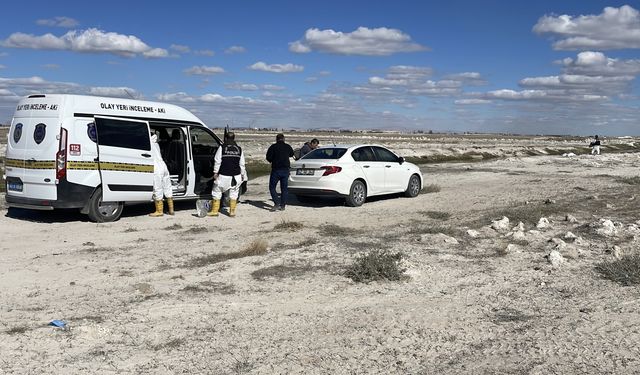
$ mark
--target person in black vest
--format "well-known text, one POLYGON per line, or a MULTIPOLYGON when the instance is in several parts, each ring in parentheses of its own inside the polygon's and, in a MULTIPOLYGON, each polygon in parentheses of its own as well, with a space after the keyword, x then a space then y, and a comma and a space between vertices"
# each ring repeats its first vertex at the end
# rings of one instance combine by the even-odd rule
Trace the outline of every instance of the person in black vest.
POLYGON ((276 142, 269 147, 266 154, 266 160, 271 163, 271 171, 269 183, 269 190, 274 203, 274 205, 271 211, 285 210, 286 203, 288 192, 288 181, 290 165, 290 158, 294 156, 294 152, 291 146, 285 143, 285 138, 283 134, 277 134, 276 138, 276 142), (276 189, 278 182, 280 183, 280 187, 281 193, 279 198, 276 189))
POLYGON ((214 184, 212 192, 211 208, 207 216, 218 216, 220 207, 220 201, 224 192, 230 190, 229 217, 236 217, 236 208, 240 187, 243 181, 243 176, 246 176, 244 155, 241 148, 235 143, 235 134, 231 132, 226 133, 224 143, 217 149, 214 159, 214 184))

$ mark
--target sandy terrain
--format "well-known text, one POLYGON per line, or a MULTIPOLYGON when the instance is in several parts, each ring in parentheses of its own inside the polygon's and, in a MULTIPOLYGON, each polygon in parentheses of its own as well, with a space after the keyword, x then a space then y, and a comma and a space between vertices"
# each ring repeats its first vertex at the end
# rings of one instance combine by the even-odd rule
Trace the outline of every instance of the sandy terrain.
MULTIPOLYGON (((441 191, 421 194, 417 198, 389 197, 372 199, 360 208, 350 208, 335 200, 302 205, 293 199, 285 212, 270 213, 266 176, 252 180, 235 217, 196 218, 192 202, 181 204, 175 217, 149 218, 150 206, 128 207, 118 223, 94 224, 74 212, 35 213, 3 208, 0 212, 0 284, 2 288, 0 303, 0 373, 69 374, 105 373, 320 374, 631 374, 640 372, 640 293, 637 287, 623 287, 598 275, 594 265, 636 251, 640 238, 638 185, 622 178, 639 175, 640 153, 604 154, 600 156, 510 156, 486 162, 422 165, 426 183, 438 186, 441 191), (398 282, 356 283, 343 275, 356 256, 375 249, 403 252, 406 278, 398 282), (267 242, 267 254, 226 260, 218 254, 238 253, 259 239, 267 242), (53 318, 67 321, 67 330, 46 326, 53 318), (505 216, 511 220, 503 229, 492 222, 505 216), (562 256, 552 263, 546 257, 553 249, 562 256), (547 227, 535 228, 541 216, 550 220, 547 227), (278 229, 294 222, 301 223, 301 228, 278 229)), ((522 145, 490 138, 479 142, 450 139, 445 143, 465 150, 480 147, 509 155, 524 155, 531 146, 544 151, 550 140, 522 140, 522 145)), ((416 150, 415 140, 397 140, 395 150, 410 150, 418 157, 445 141, 426 142, 416 150)), ((261 146, 246 146, 247 153, 259 155, 261 146)))

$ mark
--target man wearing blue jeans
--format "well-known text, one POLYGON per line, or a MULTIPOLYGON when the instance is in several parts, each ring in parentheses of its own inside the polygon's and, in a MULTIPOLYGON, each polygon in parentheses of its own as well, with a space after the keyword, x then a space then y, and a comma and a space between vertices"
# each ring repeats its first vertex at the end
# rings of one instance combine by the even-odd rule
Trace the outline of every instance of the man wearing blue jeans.
POLYGON ((269 189, 274 205, 271 211, 285 210, 287 196, 288 194, 288 181, 290 165, 290 159, 295 154, 291 146, 285 143, 285 137, 282 133, 276 135, 276 142, 270 146, 266 154, 266 160, 271 163, 271 171, 269 183, 269 189), (280 183, 281 194, 279 199, 276 190, 277 183, 280 183))

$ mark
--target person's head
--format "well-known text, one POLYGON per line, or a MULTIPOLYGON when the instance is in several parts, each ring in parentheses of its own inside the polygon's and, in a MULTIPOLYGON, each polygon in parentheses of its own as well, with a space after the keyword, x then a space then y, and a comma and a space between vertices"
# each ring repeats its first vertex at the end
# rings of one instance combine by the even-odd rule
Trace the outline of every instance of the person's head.
POLYGON ((229 144, 235 144, 235 133, 230 131, 225 134, 225 136, 224 143, 229 144))
POLYGON ((598 135, 595 135, 595 139, 598 139, 598 135))
POLYGON ((309 145, 311 149, 316 149, 319 145, 319 140, 315 138, 310 141, 309 145))
POLYGON ((283 142, 285 141, 285 137, 284 134, 280 133, 276 135, 276 142, 283 142))

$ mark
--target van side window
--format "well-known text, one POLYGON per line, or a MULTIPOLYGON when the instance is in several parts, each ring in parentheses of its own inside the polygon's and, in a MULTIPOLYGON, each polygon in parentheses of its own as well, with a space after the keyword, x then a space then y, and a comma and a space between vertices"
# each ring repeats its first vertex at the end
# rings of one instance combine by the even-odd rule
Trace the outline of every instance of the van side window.
POLYGON ((213 157, 218 146, 217 142, 211 134, 204 130, 193 126, 190 130, 192 141, 193 155, 209 155, 213 157))
POLYGON ((107 119, 101 118, 96 120, 96 127, 99 145, 150 151, 150 135, 146 123, 134 122, 123 120, 107 119))

